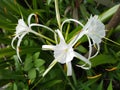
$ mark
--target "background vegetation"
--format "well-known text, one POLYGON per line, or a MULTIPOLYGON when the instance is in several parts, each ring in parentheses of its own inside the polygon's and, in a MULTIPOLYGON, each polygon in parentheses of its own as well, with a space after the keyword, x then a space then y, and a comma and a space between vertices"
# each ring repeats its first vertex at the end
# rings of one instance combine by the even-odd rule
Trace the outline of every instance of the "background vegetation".
MULTIPOLYGON (((91 15, 98 15, 101 20, 106 26, 106 39, 103 39, 101 46, 101 50, 98 56, 92 59, 91 60, 92 64, 92 68, 89 70, 84 70, 80 68, 76 67, 76 64, 81 62, 74 60, 73 63, 73 75, 70 77, 66 76, 65 70, 66 70, 65 66, 58 63, 51 70, 44 78, 41 75, 52 61, 54 58, 51 52, 47 51, 42 51, 41 48, 42 45, 49 42, 39 37, 32 34, 25 36, 21 44, 20 50, 20 54, 23 61, 25 65, 22 65, 17 61, 18 59, 16 55, 16 51, 11 47, 11 41, 14 35, 15 29, 19 19, 23 17, 25 21, 27 21, 28 15, 32 13, 38 14, 37 15, 38 23, 40 23, 50 27, 55 30, 58 27, 56 19, 54 3, 54 0, 0 0, 0 87, 9 90, 119 90, 120 88, 120 23, 119 25, 120 19, 120 0, 59 0, 59 7, 61 19, 62 22, 66 18, 73 18, 78 20, 82 22, 82 23, 86 23, 88 19, 91 15)), ((76 50, 84 55, 87 55, 88 49, 87 42, 86 38, 83 38, 81 44, 75 48, 76 50)), ((74 24, 69 24, 65 26, 71 29, 71 33, 67 36, 69 37, 73 36, 73 32, 79 31, 80 27, 75 27, 78 25, 74 24)), ((53 38, 51 33, 42 28, 33 28, 38 32, 47 36, 48 37, 53 38)), ((34 23, 34 18, 33 21, 34 23)))

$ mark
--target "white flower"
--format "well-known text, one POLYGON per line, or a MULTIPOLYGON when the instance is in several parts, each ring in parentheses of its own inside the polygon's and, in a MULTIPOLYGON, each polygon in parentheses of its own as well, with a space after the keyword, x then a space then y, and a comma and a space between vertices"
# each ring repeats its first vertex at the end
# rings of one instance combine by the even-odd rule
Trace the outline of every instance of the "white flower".
MULTIPOLYGON (((56 32, 57 32, 60 39, 60 40, 59 44, 55 45, 44 45, 41 47, 45 50, 53 50, 54 52, 54 56, 55 60, 51 63, 57 62, 56 61, 62 64, 65 64, 66 62, 67 68, 67 75, 70 76, 72 75, 72 67, 71 62, 73 59, 75 57, 85 62, 85 64, 88 64, 90 66, 86 67, 84 66, 86 65, 79 66, 85 69, 89 69, 91 66, 91 64, 89 60, 80 54, 74 51, 73 48, 71 41, 69 44, 66 43, 62 34, 60 31, 61 30, 56 30, 56 32)), ((48 71, 49 68, 52 68, 50 67, 54 65, 52 63, 47 70, 45 72, 43 75, 44 77, 45 75, 48 71)))
POLYGON ((62 34, 59 30, 56 30, 56 32, 57 32, 60 39, 60 40, 59 44, 55 45, 44 45, 42 46, 43 50, 53 50, 54 52, 54 56, 55 60, 53 60, 53 62, 49 65, 48 69, 44 72, 43 76, 45 76, 50 69, 57 63, 55 62, 58 62, 62 64, 65 64, 66 62, 67 68, 67 74, 68 76, 72 75, 72 67, 71 62, 73 59, 75 57, 85 62, 85 64, 81 65, 82 66, 78 65, 77 66, 82 68, 85 69, 89 69, 91 67, 91 63, 90 63, 89 59, 95 57, 98 53, 100 48, 99 43, 100 43, 102 38, 105 37, 105 27, 103 23, 98 19, 98 16, 94 16, 93 18, 92 15, 85 26, 83 24, 76 20, 72 19, 67 19, 62 23, 61 28, 62 29, 64 24, 67 22, 68 22, 72 21, 77 23, 83 27, 83 28, 80 33, 77 34, 68 44, 66 43, 64 38, 62 34), (88 59, 73 50, 73 47, 83 35, 86 35, 88 39, 89 43, 89 54, 88 59), (91 57, 92 49, 92 43, 93 42, 93 45, 97 45, 98 51, 92 56, 91 57), (91 43, 91 39, 93 41, 91 43), (86 66, 87 65, 89 66, 86 66))
MULTIPOLYGON (((73 39, 71 42, 73 43, 73 46, 78 40, 79 39, 84 35, 86 35, 88 39, 89 43, 89 53, 88 57, 89 59, 95 57, 98 53, 100 49, 100 45, 99 45, 101 42, 103 37, 104 39, 105 35, 105 25, 99 20, 97 15, 96 14, 93 18, 92 15, 88 21, 85 26, 78 21, 77 20, 69 19, 65 20, 63 24, 70 21, 73 21, 77 23, 83 27, 83 28, 80 33, 79 33, 73 38, 75 38, 77 39, 73 39), (96 49, 97 47, 97 52, 92 56, 91 57, 92 49, 92 45, 97 46, 96 49)), ((62 26, 63 28, 63 25, 62 26)))
POLYGON ((16 49, 16 52, 19 59, 22 64, 22 61, 19 54, 19 48, 22 40, 25 35, 30 32, 34 34, 39 36, 44 37, 44 36, 39 33, 38 33, 31 29, 33 28, 30 27, 37 26, 42 27, 47 29, 53 32, 54 33, 55 33, 52 29, 46 26, 40 24, 32 23, 33 24, 30 23, 31 21, 32 16, 35 16, 35 14, 30 14, 28 18, 28 26, 23 19, 19 19, 18 22, 17 26, 16 27, 15 37, 12 39, 11 45, 13 49, 16 49), (18 37, 18 40, 16 48, 15 48, 13 44, 14 44, 14 42, 18 37))
POLYGON ((104 39, 105 35, 105 25, 99 20, 97 15, 96 15, 93 17, 91 16, 87 23, 83 28, 82 30, 88 38, 89 44, 89 54, 88 58, 92 58, 96 56, 98 53, 100 49, 100 45, 99 45, 101 42, 103 37, 104 39), (97 46, 97 52, 92 56, 91 57, 92 49, 92 45, 97 46))

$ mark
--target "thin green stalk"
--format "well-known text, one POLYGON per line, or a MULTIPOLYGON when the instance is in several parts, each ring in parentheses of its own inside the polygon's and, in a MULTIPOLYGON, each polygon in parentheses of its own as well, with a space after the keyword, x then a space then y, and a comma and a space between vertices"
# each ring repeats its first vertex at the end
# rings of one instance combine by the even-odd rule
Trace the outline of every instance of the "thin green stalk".
POLYGON ((55 43, 55 41, 43 35, 32 30, 30 32, 34 34, 43 38, 53 43, 55 43))
POLYGON ((62 31, 61 26, 60 13, 59 14, 58 4, 58 0, 55 0, 55 5, 56 17, 58 25, 60 30, 62 31))
POLYGON ((65 35, 65 40, 67 40, 70 27, 70 24, 68 24, 67 29, 65 35))

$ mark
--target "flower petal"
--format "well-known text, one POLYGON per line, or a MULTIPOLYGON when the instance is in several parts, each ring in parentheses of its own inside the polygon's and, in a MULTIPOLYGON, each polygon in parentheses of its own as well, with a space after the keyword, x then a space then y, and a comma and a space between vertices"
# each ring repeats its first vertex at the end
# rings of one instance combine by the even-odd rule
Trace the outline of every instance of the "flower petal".
POLYGON ((18 25, 16 27, 16 33, 15 31, 16 35, 20 34, 24 32, 26 32, 26 29, 27 31, 29 27, 27 26, 23 19, 19 19, 18 21, 18 25))
POLYGON ((69 45, 73 47, 81 37, 83 37, 84 34, 85 36, 85 31, 82 31, 76 35, 70 42, 69 45))
POLYGON ((67 67, 67 76, 71 76, 72 74, 72 67, 71 62, 68 62, 66 63, 67 67))
POLYGON ((32 16, 37 16, 33 13, 29 15, 28 20, 28 26, 30 26, 30 24, 32 16))
POLYGON ((67 19, 65 20, 64 20, 61 26, 62 29, 64 25, 67 21, 68 22, 72 21, 76 23, 77 23, 81 26, 84 27, 84 26, 80 21, 73 19, 67 19))
POLYGON ((45 50, 54 50, 55 48, 55 46, 51 45, 42 45, 42 49, 45 50))
POLYGON ((88 59, 90 59, 92 54, 92 46, 90 38, 87 36, 89 44, 89 52, 88 59))
POLYGON ((96 57, 99 52, 100 50, 100 45, 98 44, 96 44, 97 48, 97 52, 95 54, 90 57, 90 59, 95 57, 95 55, 96 57))
POLYGON ((60 39, 60 43, 63 43, 61 42, 65 43, 64 37, 63 36, 60 30, 57 29, 56 32, 57 32, 60 39))
POLYGON ((23 34, 19 37, 19 39, 17 43, 17 47, 16 52, 19 59, 22 64, 22 61, 20 57, 19 50, 20 45, 23 38, 27 33, 27 32, 23 34))
POLYGON ((81 66, 80 65, 76 65, 84 69, 90 69, 91 68, 91 64, 89 60, 89 59, 86 58, 80 54, 76 52, 73 53, 75 53, 75 57, 85 62, 85 64, 81 66), (85 67, 86 64, 90 65, 87 67, 85 67))
POLYGON ((52 29, 44 25, 40 24, 33 23, 29 25, 30 28, 34 26, 37 26, 47 29, 55 34, 55 31, 52 29))
POLYGON ((15 49, 14 45, 14 41, 18 38, 17 34, 12 40, 11 45, 13 49, 15 49))

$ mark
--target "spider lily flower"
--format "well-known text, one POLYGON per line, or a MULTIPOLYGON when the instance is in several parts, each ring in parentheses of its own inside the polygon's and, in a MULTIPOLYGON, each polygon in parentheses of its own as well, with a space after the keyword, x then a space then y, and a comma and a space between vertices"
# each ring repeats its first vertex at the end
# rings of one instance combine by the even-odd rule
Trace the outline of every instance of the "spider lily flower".
POLYGON ((74 51, 73 48, 71 41, 69 44, 66 43, 64 38, 61 32, 59 31, 61 30, 56 30, 56 31, 58 35, 60 40, 59 44, 55 45, 44 45, 42 46, 43 50, 53 50, 54 51, 54 55, 55 61, 54 59, 51 65, 50 63, 50 65, 46 71, 44 72, 43 76, 47 75, 46 74, 50 69, 51 68, 54 66, 55 62, 60 62, 58 63, 65 64, 66 62, 67 70, 67 75, 70 76, 72 75, 72 67, 71 62, 73 59, 75 57, 83 61, 84 62, 86 63, 84 64, 88 64, 88 67, 84 65, 79 66, 84 69, 89 69, 91 66, 91 64, 89 60, 80 54, 74 51))
MULTIPOLYGON (((100 45, 99 45, 101 42, 103 40, 101 39, 105 37, 105 25, 99 20, 97 15, 96 15, 93 17, 91 16, 86 25, 83 27, 82 32, 85 33, 86 37, 87 36, 89 43, 89 53, 88 58, 90 59, 96 56, 98 53, 100 49, 100 45), (92 51, 92 45, 95 46, 97 46, 97 52, 92 56, 91 57, 92 51)), ((80 34, 79 35, 80 37, 80 34)))
MULTIPOLYGON (((52 29, 44 25, 33 23, 31 25, 31 20, 32 16, 37 16, 34 14, 30 14, 28 18, 28 26, 23 19, 19 19, 18 22, 18 23, 16 27, 15 37, 12 39, 11 45, 13 49, 16 49, 16 52, 19 60, 22 64, 22 61, 19 54, 19 48, 22 40, 24 36, 28 33, 29 33, 29 32, 42 37, 45 38, 47 37, 45 37, 41 34, 34 31, 34 29, 33 31, 31 27, 36 26, 42 27, 47 29, 54 33, 55 33, 52 29), (13 44, 14 44, 14 42, 18 37, 18 40, 16 48, 15 48, 13 44)), ((48 37, 47 39, 49 39, 48 37)))
POLYGON ((87 23, 85 24, 87 25, 84 25, 78 21, 73 19, 68 19, 63 22, 62 26, 63 28, 63 25, 67 22, 68 22, 72 21, 77 23, 83 27, 83 28, 80 33, 79 33, 73 38, 75 38, 77 39, 73 39, 71 42, 73 43, 72 47, 78 40, 79 39, 84 35, 86 35, 88 39, 89 45, 89 53, 88 58, 90 59, 96 56, 98 53, 100 49, 100 45, 99 45, 101 42, 103 37, 104 39, 105 35, 105 25, 99 20, 97 15, 96 15, 93 17, 91 16, 87 23), (92 50, 92 46, 97 46, 97 52, 92 56, 91 57, 92 50))
POLYGON ((75 22, 82 26, 83 28, 80 33, 77 34, 68 44, 66 43, 64 38, 62 34, 63 33, 58 30, 55 31, 57 32, 60 39, 60 40, 59 44, 53 45, 44 45, 42 46, 43 50, 53 50, 54 52, 54 58, 55 58, 51 64, 50 64, 48 68, 43 74, 44 77, 48 72, 56 63, 57 62, 62 63, 60 64, 65 64, 66 62, 67 68, 67 75, 70 76, 72 75, 72 67, 71 62, 73 59, 75 57, 85 62, 85 64, 81 65, 77 65, 77 66, 82 68, 85 69, 90 69, 91 65, 90 61, 88 60, 94 57, 98 54, 100 48, 99 43, 100 43, 102 38, 105 37, 105 27, 103 23, 98 19, 98 16, 94 16, 93 18, 92 15, 85 26, 81 23, 78 21, 74 19, 67 19, 62 23, 61 28, 63 28, 63 26, 66 22, 70 22, 71 21, 75 22), (89 54, 88 58, 86 58, 80 54, 74 51, 73 48, 73 47, 83 35, 86 35, 88 39, 89 45, 89 54), (97 45, 98 51, 92 56, 91 57, 92 49, 92 43, 93 41, 93 45, 97 45), (87 64, 88 66, 85 65, 87 64))

